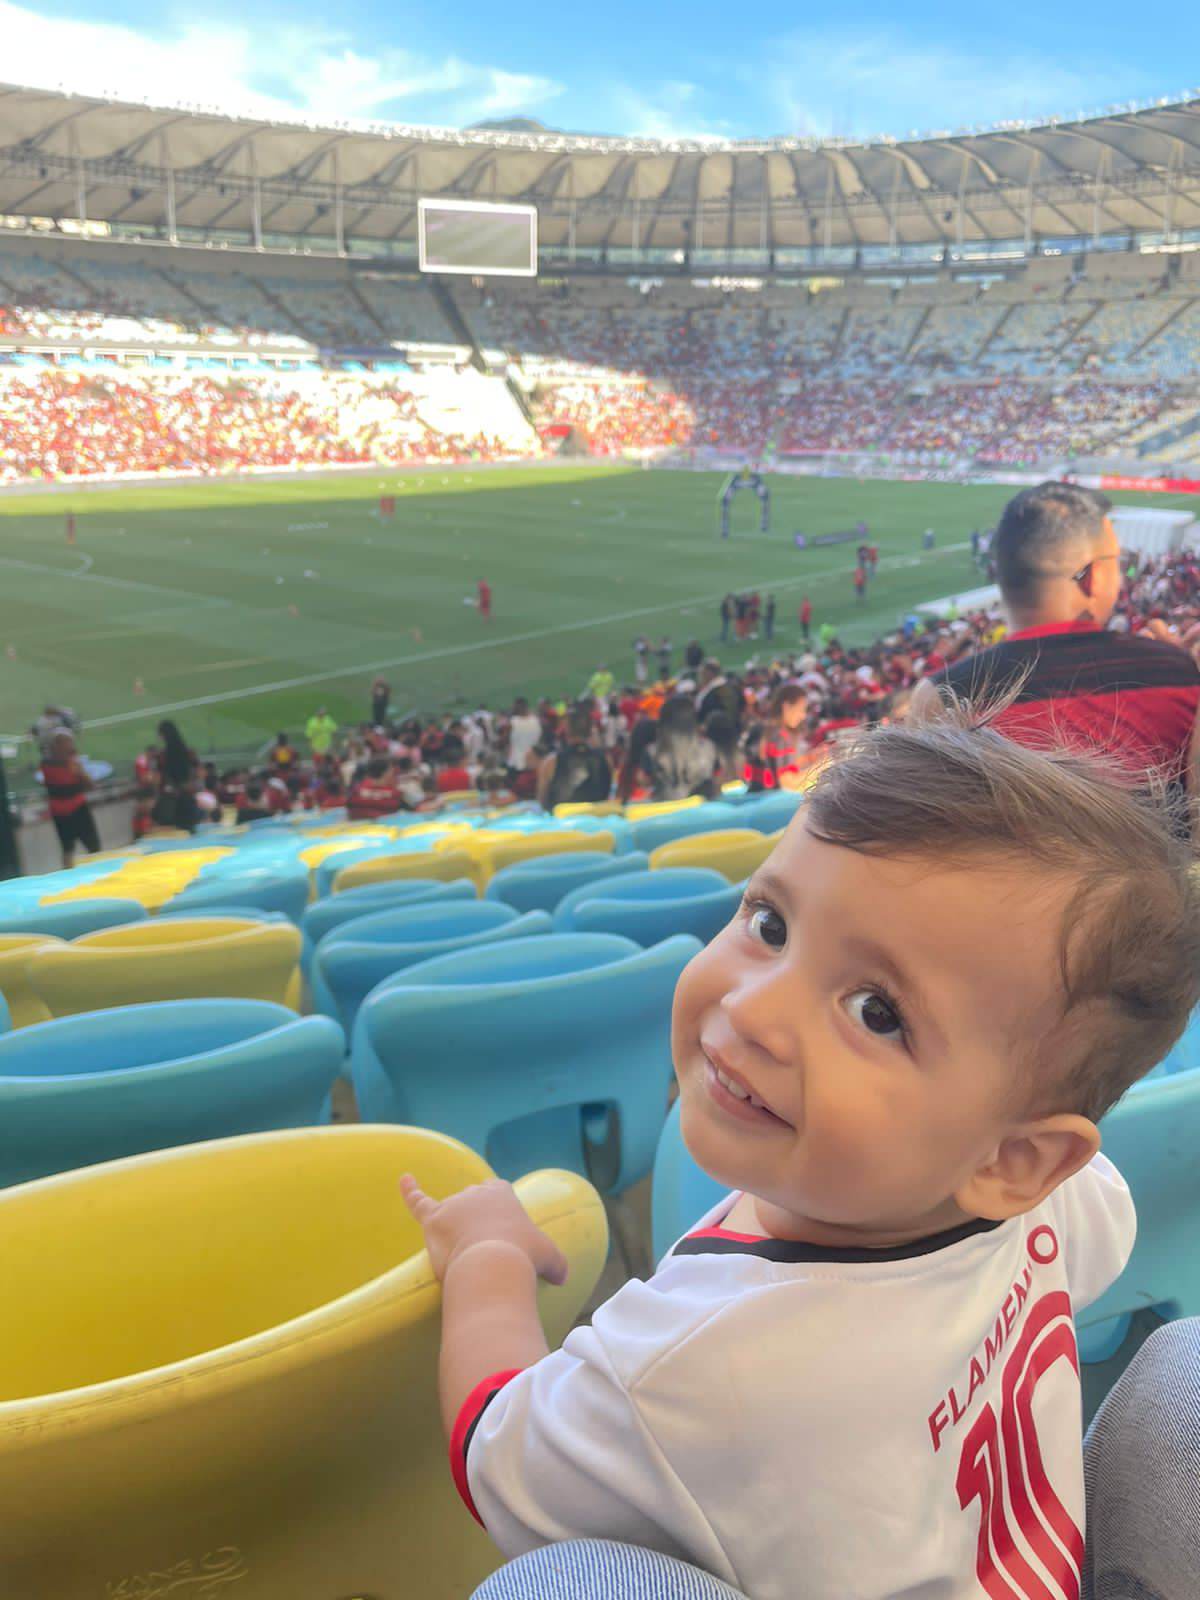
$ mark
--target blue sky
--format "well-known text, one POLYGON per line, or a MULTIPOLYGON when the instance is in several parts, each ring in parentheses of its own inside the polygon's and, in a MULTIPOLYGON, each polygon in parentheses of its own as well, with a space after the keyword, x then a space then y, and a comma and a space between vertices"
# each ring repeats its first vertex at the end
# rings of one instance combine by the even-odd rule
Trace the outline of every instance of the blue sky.
POLYGON ((1169 27, 1137 26, 1126 0, 1040 0, 985 7, 920 0, 855 6, 852 10, 719 4, 714 0, 609 0, 586 6, 531 0, 457 0, 437 6, 348 0, 262 0, 253 7, 214 0, 195 7, 170 0, 0 0, 0 80, 277 116, 453 125, 524 115, 570 131, 661 136, 900 135, 1019 117, 1066 116, 1128 100, 1178 94, 1200 78, 1200 7, 1172 6, 1169 27))

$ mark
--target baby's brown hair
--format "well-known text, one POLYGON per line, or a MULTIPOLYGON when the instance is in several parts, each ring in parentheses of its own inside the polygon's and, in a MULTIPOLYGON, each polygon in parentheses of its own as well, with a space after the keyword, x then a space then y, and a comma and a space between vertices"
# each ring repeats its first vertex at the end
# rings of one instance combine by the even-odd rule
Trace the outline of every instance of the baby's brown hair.
POLYGON ((804 806, 808 827, 820 840, 862 852, 925 858, 953 866, 984 859, 1043 865, 1048 873, 1078 880, 1061 929, 1059 968, 1062 996, 1061 1020, 1035 1051, 1033 1096, 1040 1114, 1070 1110, 1096 1120, 1172 1048, 1200 999, 1200 885, 1160 784, 1138 789, 1130 776, 1101 758, 1060 749, 1029 749, 1002 738, 959 703, 927 722, 878 728, 853 741, 822 772, 804 806))

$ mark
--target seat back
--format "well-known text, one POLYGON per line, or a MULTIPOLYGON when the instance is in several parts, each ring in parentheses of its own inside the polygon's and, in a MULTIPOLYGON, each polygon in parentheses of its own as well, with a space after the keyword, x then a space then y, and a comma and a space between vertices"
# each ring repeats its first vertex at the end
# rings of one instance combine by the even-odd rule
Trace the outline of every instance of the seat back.
POLYGON ((44 947, 61 947, 64 941, 51 936, 4 933, 0 935, 0 994, 6 999, 11 1028, 18 1029, 49 1019, 50 1012, 29 984, 28 971, 29 960, 35 951, 44 947))
POLYGON ((244 868, 224 868, 183 891, 167 903, 170 910, 204 912, 208 907, 229 904, 240 904, 267 912, 280 912, 297 924, 308 902, 310 889, 308 872, 300 862, 280 863, 269 866, 248 866, 244 868))
POLYGON ((695 835, 748 826, 741 816, 740 809, 719 801, 712 801, 703 805, 645 819, 632 825, 632 835, 636 847, 649 853, 665 844, 695 835))
POLYGON ((793 792, 777 791, 747 797, 743 803, 736 807, 737 826, 750 827, 765 833, 773 832, 788 825, 803 802, 803 795, 793 792))
POLYGON ((53 1173, 147 1151, 238 1134, 327 1122, 330 1089, 342 1065, 345 1043, 340 1026, 325 1017, 300 1018, 283 1006, 251 1000, 208 999, 161 1002, 61 1018, 0 1038, 0 1186, 21 1183, 53 1173))
POLYGON ((579 907, 597 896, 651 902, 722 891, 728 888, 727 880, 719 873, 709 868, 684 868, 680 867, 612 876, 600 884, 590 883, 581 886, 563 897, 555 911, 555 926, 560 931, 571 931, 577 927, 576 915, 579 907))
POLYGON ((438 1127, 486 1154, 498 1172, 511 1178, 546 1161, 589 1176, 606 1192, 619 1192, 650 1172, 671 1081, 670 1012, 675 983, 700 944, 681 935, 644 952, 626 944, 625 953, 605 960, 603 948, 591 943, 573 960, 564 935, 554 939, 566 969, 540 977, 505 977, 494 954, 485 951, 477 981, 470 983, 465 959, 448 971, 424 964, 388 982, 366 1002, 353 1037, 351 1072, 363 1117, 438 1127))
POLYGON ((771 854, 778 840, 776 834, 765 835, 751 828, 737 828, 693 836, 662 845, 651 853, 651 868, 656 869, 668 866, 707 866, 719 872, 731 882, 739 882, 750 876, 771 854))
POLYGON ((728 925, 742 901, 742 885, 726 885, 720 889, 691 896, 643 898, 604 894, 602 885, 594 896, 582 899, 574 906, 573 923, 579 931, 605 932, 623 936, 647 947, 679 933, 689 934, 705 945, 728 925))
POLYGON ((333 877, 332 892, 336 894, 369 884, 408 878, 431 878, 444 882, 466 877, 477 883, 477 864, 465 851, 458 849, 436 850, 432 848, 426 849, 391 850, 371 855, 339 870, 333 877))
POLYGON ((646 873, 648 858, 642 851, 616 856, 586 852, 568 852, 518 863, 502 869, 490 879, 484 898, 501 901, 520 911, 541 910, 554 911, 565 896, 580 887, 636 872, 646 873))
POLYGON ((36 950, 27 966, 29 986, 54 1017, 149 1001, 194 998, 255 998, 295 1006, 299 999, 300 932, 292 924, 248 922, 230 918, 167 918, 102 931, 67 945, 36 950))
POLYGON ((444 883, 434 879, 399 879, 370 884, 313 902, 305 911, 300 923, 304 942, 302 965, 307 975, 311 962, 312 951, 324 936, 347 923, 375 912, 415 905, 475 898, 475 886, 465 879, 444 883))
POLYGON ((534 912, 521 916, 499 903, 467 902, 459 905, 411 908, 415 914, 429 910, 429 920, 412 919, 402 922, 404 911, 356 920, 326 936, 315 949, 310 971, 314 1007, 341 1022, 350 1038, 360 1005, 374 987, 389 976, 428 957, 465 947, 549 932, 552 924, 548 913, 534 912), (465 917, 452 917, 450 913, 470 910, 487 913, 469 923, 465 917))
MULTIPOLYGON (((416 1573, 422 1600, 461 1600, 502 1558, 459 1503, 451 1481, 437 1406, 440 1293, 418 1230, 403 1205, 396 1178, 407 1170, 438 1198, 490 1175, 480 1158, 451 1141, 417 1129, 348 1127, 266 1134, 196 1145, 55 1177, 0 1193, 0 1272, 22 1315, 0 1323, 0 1492, 20 1514, 4 1518, 0 1546, 5 1593, 34 1600, 93 1600, 99 1595, 243 1593, 247 1599, 412 1600, 416 1573), (64 1508, 70 1506, 70 1538, 63 1536, 64 1508)), ((571 1262, 566 1285, 539 1287, 539 1306, 550 1344, 559 1343, 590 1294, 606 1255, 607 1229, 600 1199, 580 1178, 545 1172, 520 1183, 518 1196, 571 1262)))
POLYGON ((1121 1342, 1122 1325, 1112 1320, 1152 1306, 1167 1318, 1200 1316, 1200 1258, 1194 1245, 1200 1225, 1200 1164, 1195 1157, 1200 1145, 1200 1072, 1190 1071, 1136 1083, 1101 1122, 1102 1146, 1129 1185, 1138 1214, 1137 1238, 1125 1271, 1101 1298, 1079 1314, 1080 1343, 1085 1359, 1101 1359, 1121 1342))
POLYGON ((653 1255, 656 1263, 661 1262, 672 1246, 727 1194, 727 1190, 698 1166, 683 1143, 680 1127, 680 1106, 676 1100, 663 1126, 654 1159, 651 1218, 653 1255))
POLYGON ((130 899, 97 896, 93 898, 74 900, 49 905, 29 903, 7 909, 0 916, 0 934, 25 934, 72 940, 106 928, 144 919, 147 913, 141 902, 130 899))
POLYGON ((613 854, 616 835, 610 830, 593 831, 563 828, 522 834, 516 832, 510 837, 488 841, 483 857, 484 887, 493 874, 517 863, 564 853, 589 852, 613 854))

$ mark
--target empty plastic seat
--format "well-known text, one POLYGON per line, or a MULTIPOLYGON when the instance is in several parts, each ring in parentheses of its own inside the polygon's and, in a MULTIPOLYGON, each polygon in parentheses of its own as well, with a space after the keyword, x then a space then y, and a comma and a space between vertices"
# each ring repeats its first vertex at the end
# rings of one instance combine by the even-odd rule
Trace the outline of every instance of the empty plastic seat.
POLYGON ((632 824, 647 818, 671 814, 680 810, 698 807, 708 803, 700 796, 690 796, 679 800, 638 802, 628 804, 625 809, 625 818, 632 824))
POLYGON ((639 851, 617 857, 587 852, 570 852, 565 854, 534 858, 502 869, 490 879, 484 898, 502 901, 519 911, 542 909, 552 912, 567 894, 585 885, 646 870, 648 866, 648 857, 639 851))
POLYGON ((209 907, 235 902, 266 911, 280 911, 291 920, 298 923, 308 902, 310 890, 309 873, 300 862, 264 866, 250 866, 243 869, 227 868, 181 892, 168 902, 169 909, 206 913, 209 907))
POLYGON ((521 938, 549 931, 552 924, 548 913, 536 912, 522 916, 501 903, 470 900, 451 904, 435 903, 395 909, 358 918, 326 935, 315 949, 310 969, 314 1007, 341 1021, 349 1039, 359 1006, 372 989, 387 977, 426 958, 471 944, 487 943, 497 939, 521 938))
POLYGON ((680 1129, 680 1109, 677 1101, 672 1108, 661 1133, 654 1161, 651 1217, 653 1256, 656 1263, 661 1261, 669 1249, 729 1192, 697 1165, 684 1144, 680 1129))
POLYGON ((562 932, 579 931, 575 909, 583 902, 592 898, 594 893, 621 891, 624 897, 636 896, 645 900, 664 899, 668 900, 729 890, 728 882, 718 871, 703 867, 678 867, 649 872, 619 875, 597 885, 589 883, 580 886, 563 897, 555 911, 555 929, 562 932))
POLYGON ((709 867, 719 872, 731 882, 739 882, 750 876, 772 852, 778 839, 776 834, 765 835, 753 829, 738 828, 684 838, 659 847, 651 855, 651 868, 656 869, 668 866, 709 867))
POLYGON ((28 963, 35 950, 44 947, 61 947, 63 941, 46 935, 0 934, 0 992, 5 998, 12 1028, 17 1029, 50 1019, 49 1010, 29 985, 28 963))
POLYGON ((474 886, 468 879, 444 883, 431 879, 403 879, 365 885, 312 903, 301 918, 301 929, 304 942, 301 960, 306 977, 310 968, 313 949, 325 935, 349 922, 374 913, 420 904, 476 899, 474 886))
POLYGON ((698 834, 749 826, 741 817, 741 809, 725 803, 715 801, 696 807, 688 808, 632 823, 632 835, 636 847, 649 853, 662 845, 698 834))
POLYGON ((51 905, 29 904, 18 908, 6 909, 0 917, 0 934, 16 934, 45 935, 64 940, 72 940, 99 930, 143 920, 147 914, 142 904, 133 900, 97 896, 93 898, 73 900, 51 905))
POLYGON ((1137 1235, 1131 1258, 1122 1275, 1098 1301, 1078 1314, 1079 1348, 1084 1360, 1102 1360, 1114 1353, 1124 1339, 1130 1313, 1151 1307, 1166 1318, 1200 1316, 1200 1260, 1195 1245, 1200 1226, 1200 1164, 1195 1155, 1200 1146, 1200 1072, 1188 1071, 1137 1083, 1101 1122, 1103 1148, 1128 1183, 1137 1209, 1137 1235))
POLYGON ((709 869, 666 868, 586 885, 571 895, 569 908, 556 914, 556 926, 586 931, 611 933, 627 937, 647 947, 677 933, 689 934, 706 944, 730 922, 742 900, 742 884, 731 885, 718 873, 709 869), (706 881, 698 884, 695 876, 703 872, 706 881))
MULTIPOLYGON (((337 1127, 264 1134, 194 1145, 70 1173, 0 1192, 0 1270, 10 1302, 23 1310, 0 1325, 0 1493, 13 1510, 0 1531, 3 1593, 26 1600, 97 1600, 97 1595, 246 1595, 248 1600, 397 1600, 417 1593, 435 1600, 464 1596, 502 1557, 460 1505, 448 1471, 436 1397, 440 1291, 396 1180, 407 1170, 439 1198, 491 1175, 477 1154, 416 1128, 337 1127)), ((590 1294, 606 1255, 606 1220, 598 1196, 584 1181, 561 1172, 533 1175, 517 1187, 524 1205, 567 1255, 571 1271, 564 1287, 540 1286, 539 1303, 549 1341, 558 1344, 590 1294)))
POLYGON ((382 985, 364 1004, 353 1038, 351 1073, 364 1119, 416 1123, 450 1132, 482 1153, 502 1175, 512 1177, 547 1162, 587 1175, 606 1193, 617 1194, 650 1172, 673 1075, 670 1046, 671 1001, 678 976, 700 945, 681 936, 644 951, 628 941, 597 935, 554 935, 536 943, 555 970, 531 976, 522 972, 523 948, 495 946, 420 963, 382 985))
POLYGON ((254 922, 215 918, 162 918, 94 933, 67 945, 37 949, 28 961, 28 983, 54 1017, 156 1000, 214 997, 260 999, 296 1006, 300 993, 299 957, 302 937, 293 924, 254 922))
POLYGON ((466 877, 475 883, 477 876, 477 864, 471 856, 459 849, 440 851, 429 849, 392 850, 369 856, 343 868, 334 874, 332 892, 336 894, 368 884, 407 878, 432 878, 445 882, 466 877))
POLYGON ((154 1149, 268 1129, 304 1126, 328 1119, 328 1094, 341 1066, 345 1045, 341 1028, 327 1017, 298 1017, 285 1007, 259 1001, 206 999, 136 1005, 45 1022, 0 1038, 0 1185, 19 1183, 53 1173, 154 1149))
POLYGON ((779 791, 749 796, 735 808, 736 826, 753 828, 764 833, 771 833, 787 826, 803 802, 803 796, 797 793, 779 791))
POLYGON ((589 831, 582 829, 554 828, 497 837, 489 831, 487 836, 475 835, 465 846, 479 861, 481 886, 485 887, 494 873, 521 862, 567 853, 591 852, 613 854, 615 837, 611 830, 589 831))

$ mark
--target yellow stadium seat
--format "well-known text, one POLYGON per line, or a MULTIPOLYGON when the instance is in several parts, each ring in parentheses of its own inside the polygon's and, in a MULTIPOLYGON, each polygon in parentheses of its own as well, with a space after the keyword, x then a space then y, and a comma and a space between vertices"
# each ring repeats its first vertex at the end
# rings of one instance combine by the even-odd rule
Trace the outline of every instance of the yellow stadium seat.
POLYGON ((51 1013, 29 984, 28 964, 35 951, 44 948, 65 948, 65 941, 48 935, 0 934, 0 991, 8 1006, 13 1029, 48 1020, 51 1013))
POLYGON ((300 931, 291 923, 262 923, 235 917, 197 917, 131 923, 84 936, 70 943, 37 950, 28 958, 28 985, 54 1017, 142 1002, 201 997, 258 998, 299 1008, 301 982, 298 963, 302 945, 300 931))
POLYGON ((211 846, 156 854, 128 856, 114 863, 114 871, 101 878, 84 879, 79 885, 48 896, 41 904, 53 905, 100 896, 137 901, 149 911, 157 910, 194 882, 203 868, 234 854, 230 847, 211 846))
POLYGON ((376 856, 353 863, 338 873, 333 882, 333 894, 365 885, 408 878, 432 878, 438 881, 450 881, 464 877, 472 878, 478 889, 478 862, 462 849, 431 850, 397 852, 376 856))
POLYGON ((667 867, 709 867, 721 873, 731 882, 740 882, 754 872, 771 853, 782 834, 782 830, 769 836, 749 828, 723 830, 681 838, 660 846, 649 854, 651 869, 667 867))
POLYGON ((625 810, 625 817, 631 822, 644 820, 654 817, 671 814, 683 809, 688 809, 704 804, 704 799, 699 796, 690 796, 679 800, 652 802, 642 802, 629 804, 625 810))
POLYGON ((597 816, 620 815, 623 809, 621 802, 614 800, 599 802, 566 802, 556 805, 553 809, 554 817, 561 819, 583 816, 597 816))
POLYGON ((482 859, 485 873, 484 884, 497 872, 508 866, 542 857, 572 852, 590 852, 612 854, 615 846, 614 834, 605 831, 587 832, 580 830, 547 830, 543 832, 519 833, 504 833, 499 839, 487 845, 482 859))
MULTIPOLYGON (((482 1160, 456 1141, 414 1128, 356 1126, 255 1135, 174 1149, 68 1173, 0 1192, 0 1270, 14 1314, 0 1326, 0 1568, 6 1600, 193 1600, 463 1600, 502 1557, 458 1501, 451 1482, 436 1399, 441 1294, 396 1182, 408 1170, 436 1197, 491 1175, 482 1160)), ((550 1344, 558 1345, 593 1289, 607 1253, 607 1223, 597 1192, 574 1174, 534 1172, 516 1185, 521 1201, 569 1257, 568 1284, 540 1289, 540 1308, 550 1344)))
POLYGON ((480 790, 473 788, 454 791, 449 791, 438 796, 439 801, 444 805, 477 805, 481 798, 480 790))

